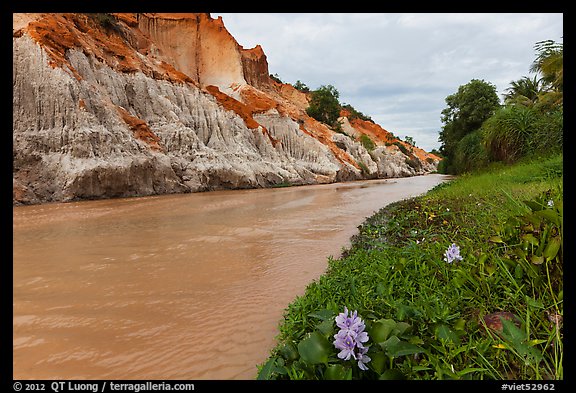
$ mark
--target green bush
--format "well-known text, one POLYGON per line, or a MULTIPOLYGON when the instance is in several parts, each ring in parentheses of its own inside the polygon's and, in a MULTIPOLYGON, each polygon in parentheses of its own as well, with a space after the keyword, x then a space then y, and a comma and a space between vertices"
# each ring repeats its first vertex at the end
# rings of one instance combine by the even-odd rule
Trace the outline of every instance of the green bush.
POLYGON ((331 127, 337 127, 339 123, 338 122, 341 107, 339 101, 338 102, 339 93, 336 88, 330 85, 322 86, 311 93, 311 99, 310 104, 306 111, 309 116, 331 127))
POLYGON ((531 153, 540 154, 548 154, 561 152, 563 147, 563 108, 560 107, 555 110, 541 114, 535 125, 535 130, 531 136, 530 145, 530 149, 531 153))
POLYGON ((531 154, 547 154, 561 151, 563 144, 563 110, 561 106, 552 111, 542 112, 532 107, 517 105, 502 108, 492 117, 485 122, 481 130, 485 146, 492 161, 501 161, 509 163, 517 161, 521 157, 531 154))
POLYGON ((350 113, 349 119, 352 120, 358 118, 362 120, 366 121, 375 122, 369 116, 365 115, 361 112, 357 111, 352 105, 348 104, 343 104, 342 108, 349 111, 350 113))
POLYGON ((409 150, 402 144, 400 142, 396 141, 396 142, 392 143, 397 146, 404 155, 410 156, 411 154, 409 150))
POLYGON ((454 158, 454 165, 456 169, 456 173, 462 173, 481 168, 488 163, 488 156, 482 142, 482 136, 479 130, 478 130, 468 134, 460 140, 456 147, 454 158))
POLYGON ((376 146, 376 145, 371 138, 366 135, 367 134, 362 134, 359 138, 360 143, 367 149, 365 150, 372 151, 376 146))
POLYGON ((94 19, 97 23, 105 29, 108 30, 119 30, 118 22, 115 16, 114 16, 109 13, 93 13, 87 15, 94 19))
POLYGON ((530 150, 529 145, 535 130, 535 125, 539 117, 537 112, 531 108, 523 106, 510 106, 502 108, 484 123, 482 127, 482 133, 485 145, 492 160, 510 163, 516 161, 530 150))

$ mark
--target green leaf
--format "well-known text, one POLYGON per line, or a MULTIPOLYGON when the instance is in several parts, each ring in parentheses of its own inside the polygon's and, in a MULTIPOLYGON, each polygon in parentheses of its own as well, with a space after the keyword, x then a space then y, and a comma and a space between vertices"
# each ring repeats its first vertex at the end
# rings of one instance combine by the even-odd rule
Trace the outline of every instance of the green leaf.
POLYGON ((530 233, 528 233, 521 236, 521 239, 534 246, 538 246, 539 242, 539 240, 530 233))
POLYGON ((317 318, 323 321, 327 320, 332 319, 334 318, 336 314, 334 311, 326 309, 321 309, 323 310, 316 311, 309 314, 307 315, 311 317, 317 318))
POLYGON ((524 360, 527 365, 533 362, 536 364, 542 360, 543 356, 538 350, 527 343, 527 337, 525 332, 519 328, 511 321, 502 318, 502 324, 503 326, 502 335, 508 345, 514 349, 524 360))
POLYGON ((298 344, 298 352, 304 361, 310 364, 320 364, 322 363, 327 364, 330 351, 332 347, 330 343, 323 335, 318 332, 313 332, 298 344))
POLYGON ((382 380, 403 380, 406 378, 405 377, 399 370, 395 369, 390 369, 386 370, 381 374, 379 379, 382 380))
POLYGON ((546 341, 548 340, 538 339, 532 339, 534 340, 530 340, 526 343, 530 346, 534 346, 540 344, 548 342, 546 341))
POLYGON ((327 380, 352 380, 352 369, 344 366, 340 364, 332 364, 327 367, 324 373, 324 378, 327 380))
POLYGON ((286 343, 279 351, 280 355, 285 359, 289 361, 291 361, 296 360, 299 356, 297 349, 295 345, 291 343, 286 343))
POLYGON ((519 264, 515 266, 514 275, 517 280, 521 280, 524 274, 524 271, 521 265, 519 264))
POLYGON ((425 371, 432 370, 432 368, 425 366, 413 366, 412 369, 412 371, 425 371))
POLYGON ((536 300, 528 296, 526 296, 526 301, 528 305, 532 307, 541 309, 544 308, 544 304, 539 300, 536 300))
POLYGON ((485 267, 486 273, 490 276, 491 276, 496 272, 497 266, 495 265, 486 265, 485 267))
POLYGON ((391 319, 382 319, 373 323, 370 332, 369 336, 374 342, 379 343, 386 341, 388 339, 392 332, 396 327, 396 322, 391 319))
POLYGON ((376 373, 381 374, 384 370, 386 367, 387 363, 389 359, 387 357, 383 352, 379 351, 377 352, 370 352, 369 355, 371 359, 371 360, 368 364, 376 373))
POLYGON ((412 336, 408 338, 408 341, 409 343, 418 345, 418 344, 422 345, 424 344, 424 340, 421 338, 417 336, 412 336))
POLYGON ((457 372, 456 374, 460 377, 473 372, 483 372, 488 370, 484 368, 477 368, 469 367, 457 372))
POLYGON ((538 265, 542 264, 544 261, 544 257, 542 256, 532 255, 530 258, 530 262, 533 264, 538 265))
POLYGON ((396 346, 400 341, 400 339, 396 336, 390 336, 386 341, 382 342, 379 343, 379 344, 384 351, 388 351, 389 348, 392 348, 396 346))
POLYGON ((545 207, 540 203, 532 201, 522 201, 533 211, 539 211, 543 209, 545 207))
POLYGON ((495 235, 490 237, 489 237, 488 241, 494 243, 504 243, 504 242, 500 236, 495 235))
POLYGON ((454 330, 464 332, 465 330, 466 320, 463 318, 461 318, 457 320, 454 325, 454 330))
POLYGON ((559 214, 554 210, 547 209, 545 210, 538 211, 533 214, 535 214, 559 226, 561 224, 561 220, 559 214))
POLYGON ((484 253, 483 253, 479 256, 478 260, 478 264, 481 265, 483 265, 486 261, 488 259, 488 255, 484 253))
POLYGON ((330 337, 332 334, 334 330, 334 323, 331 319, 327 319, 322 322, 315 327, 325 336, 330 337))
POLYGON ((560 237, 556 236, 552 237, 551 237, 543 252, 543 257, 545 257, 547 261, 549 261, 555 258, 558 253, 559 249, 560 249, 561 241, 560 237))
POLYGON ((397 336, 392 336, 385 342, 380 344, 386 353, 390 357, 398 357, 403 356, 425 352, 422 348, 414 344, 409 343, 405 341, 401 341, 397 336))
POLYGON ((401 336, 411 328, 411 325, 405 322, 397 322, 395 327, 393 331, 393 334, 395 334, 399 336, 401 336))
POLYGON ((500 317, 503 326, 502 335, 506 341, 512 344, 521 342, 526 340, 526 335, 525 331, 517 327, 514 322, 502 317, 500 317))
POLYGON ((460 340, 457 334, 448 326, 444 324, 441 324, 436 326, 435 331, 435 335, 438 340, 443 341, 447 343, 454 344, 458 344, 460 340))
POLYGON ((399 321, 403 321, 407 318, 413 318, 417 317, 421 315, 421 313, 419 310, 412 306, 401 304, 397 304, 396 306, 397 310, 396 317, 399 321))
POLYGON ((259 372, 257 376, 257 380, 269 380, 277 369, 276 364, 277 357, 272 357, 266 362, 259 372))

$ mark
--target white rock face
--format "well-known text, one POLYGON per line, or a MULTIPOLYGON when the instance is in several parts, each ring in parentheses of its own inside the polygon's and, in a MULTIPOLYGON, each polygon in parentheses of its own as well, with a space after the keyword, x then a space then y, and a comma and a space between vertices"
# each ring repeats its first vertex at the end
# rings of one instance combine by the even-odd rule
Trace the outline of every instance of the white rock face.
POLYGON ((67 201, 80 198, 97 198, 211 190, 223 188, 243 188, 264 187, 282 183, 309 184, 334 180, 340 168, 336 160, 321 142, 299 131, 297 122, 277 114, 259 114, 258 119, 280 143, 275 147, 259 129, 249 129, 237 114, 224 108, 209 94, 190 84, 174 84, 167 81, 153 79, 141 73, 119 73, 78 51, 70 50, 68 56, 70 63, 84 78, 79 81, 59 67, 52 68, 43 50, 27 36, 14 39, 13 74, 14 84, 13 113, 14 188, 24 195, 20 202, 67 201), (164 151, 154 151, 144 142, 136 138, 117 110, 124 107, 133 117, 143 120, 159 138, 164 151))
MULTIPOLYGON (((308 132, 303 132, 300 121, 274 109, 253 114, 253 119, 261 126, 250 129, 240 114, 226 108, 210 93, 195 83, 179 83, 152 77, 141 72, 120 72, 94 57, 86 50, 66 50, 66 60, 75 73, 64 66, 54 66, 45 49, 24 33, 13 38, 13 198, 15 204, 204 191, 228 188, 244 188, 267 187, 280 184, 312 184, 366 178, 407 176, 428 172, 435 169, 434 163, 414 168, 406 163, 406 155, 381 146, 369 153, 361 144, 342 134, 334 134, 331 141, 359 163, 357 167, 336 157, 334 150, 308 132)), ((218 77, 205 71, 205 80, 218 77)))

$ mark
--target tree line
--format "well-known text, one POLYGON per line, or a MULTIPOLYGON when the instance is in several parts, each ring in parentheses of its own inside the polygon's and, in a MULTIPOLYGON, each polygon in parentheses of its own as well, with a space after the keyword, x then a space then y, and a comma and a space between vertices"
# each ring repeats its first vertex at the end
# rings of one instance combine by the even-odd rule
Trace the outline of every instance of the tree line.
POLYGON ((504 103, 501 104, 494 85, 483 80, 473 79, 468 83, 459 87, 457 92, 445 98, 447 106, 441 113, 442 128, 438 139, 442 143, 439 152, 443 158, 437 170, 442 173, 458 174, 482 168, 492 162, 512 163, 523 157, 531 155, 545 155, 562 151, 563 143, 563 44, 550 40, 537 42, 534 46, 536 57, 529 69, 533 76, 524 76, 520 79, 511 82, 504 95, 504 103))

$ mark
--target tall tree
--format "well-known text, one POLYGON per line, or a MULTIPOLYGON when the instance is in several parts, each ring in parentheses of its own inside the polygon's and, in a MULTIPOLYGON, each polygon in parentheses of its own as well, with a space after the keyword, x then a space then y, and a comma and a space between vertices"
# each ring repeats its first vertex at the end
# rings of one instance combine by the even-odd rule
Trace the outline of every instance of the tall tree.
POLYGON ((485 120, 492 116, 500 106, 500 102, 494 85, 483 80, 473 79, 468 83, 460 86, 457 92, 448 96, 445 100, 448 106, 441 112, 442 116, 441 119, 444 124, 440 133, 439 140, 442 144, 440 150, 446 161, 444 167, 448 173, 454 173, 458 171, 453 166, 454 157, 458 143, 468 134, 479 129, 485 120))

